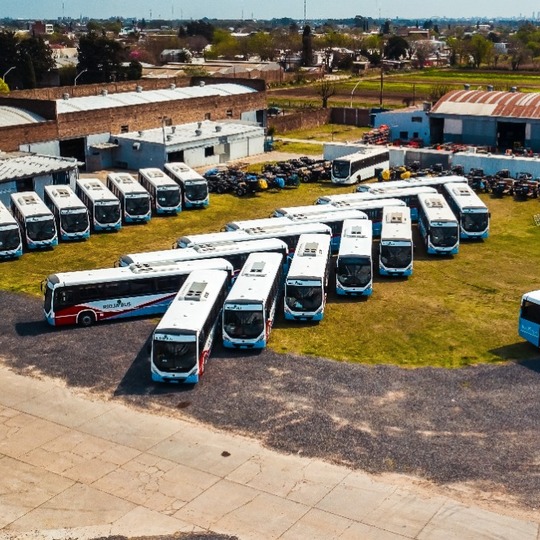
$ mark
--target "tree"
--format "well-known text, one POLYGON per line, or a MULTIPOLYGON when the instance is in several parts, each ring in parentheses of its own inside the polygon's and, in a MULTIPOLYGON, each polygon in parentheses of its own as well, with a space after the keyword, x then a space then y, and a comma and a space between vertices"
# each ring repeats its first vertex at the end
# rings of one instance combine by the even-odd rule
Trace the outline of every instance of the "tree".
POLYGON ((32 62, 32 58, 29 53, 25 53, 22 59, 21 63, 19 67, 21 79, 23 84, 24 88, 32 89, 36 87, 36 76, 32 62))
POLYGON ((55 67, 55 64, 50 47, 46 44, 41 36, 36 37, 29 37, 20 41, 18 49, 18 54, 21 59, 22 69, 27 71, 28 76, 32 70, 33 74, 29 80, 34 82, 34 88, 36 81, 42 80, 46 73, 55 67), (27 57, 29 57, 32 68, 30 71, 27 65, 28 61, 27 57))
POLYGON ((399 60, 407 56, 410 48, 409 43, 403 38, 399 36, 391 36, 388 40, 384 48, 384 57, 393 60, 399 60))
POLYGON ((189 21, 186 25, 186 34, 189 36, 202 36, 206 38, 209 43, 213 42, 215 27, 210 23, 206 21, 202 20, 196 21, 189 21))
POLYGON ((116 79, 121 70, 121 64, 125 57, 125 52, 121 44, 114 40, 99 35, 94 32, 91 32, 80 38, 78 50, 79 66, 79 72, 85 69, 89 70, 86 79, 87 82, 108 82, 116 79))
POLYGON ((487 62, 491 57, 493 49, 493 43, 480 34, 474 34, 468 42, 468 51, 473 60, 473 65, 475 68, 479 68, 481 64, 487 62))
POLYGON ((419 68, 422 69, 424 68, 426 62, 434 51, 434 47, 432 41, 421 40, 413 43, 413 48, 419 68))
POLYGON ((5 73, 10 67, 17 66, 19 59, 17 54, 18 42, 14 32, 6 31, 0 33, 0 73, 5 73))
POLYGON ((327 109, 329 98, 336 93, 336 89, 335 84, 328 80, 323 80, 318 86, 317 90, 317 94, 321 96, 322 100, 322 107, 327 109))
POLYGON ((311 29, 309 25, 306 25, 304 28, 302 38, 302 66, 311 66, 313 63, 313 50, 311 29))
POLYGON ((10 89, 9 87, 1 77, 0 80, 0 94, 2 94, 9 93, 10 89))
POLYGON ((274 60, 276 53, 276 48, 274 44, 274 41, 269 33, 265 32, 258 32, 248 37, 248 47, 251 53, 258 55, 262 61, 274 60))
POLYGON ((138 80, 141 78, 142 74, 142 64, 138 61, 134 59, 135 60, 131 60, 126 72, 127 78, 129 80, 138 80))

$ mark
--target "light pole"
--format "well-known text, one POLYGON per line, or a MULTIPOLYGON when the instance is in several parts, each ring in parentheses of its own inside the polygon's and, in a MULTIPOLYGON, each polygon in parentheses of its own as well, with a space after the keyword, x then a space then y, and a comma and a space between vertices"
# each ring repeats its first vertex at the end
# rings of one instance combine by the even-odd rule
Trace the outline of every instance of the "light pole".
POLYGON ((74 80, 74 86, 78 85, 77 84, 77 81, 79 77, 83 74, 88 71, 88 69, 84 69, 78 74, 77 74, 74 80))
POLYGON ((360 79, 353 88, 351 92, 351 96, 350 107, 351 109, 353 105, 353 95, 356 89, 360 83, 361 81, 361 79, 360 79))
POLYGON ((11 67, 3 74, 2 79, 5 83, 5 79, 6 77, 9 73, 11 71, 17 68, 15 67, 17 66, 13 66, 11 67))

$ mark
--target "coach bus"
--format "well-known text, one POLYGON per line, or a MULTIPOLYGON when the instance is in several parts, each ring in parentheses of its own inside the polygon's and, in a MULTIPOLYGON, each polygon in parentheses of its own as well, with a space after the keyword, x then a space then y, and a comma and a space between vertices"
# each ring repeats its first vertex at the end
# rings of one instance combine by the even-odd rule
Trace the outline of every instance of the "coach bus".
POLYGON ((518 330, 520 336, 531 343, 536 347, 540 347, 540 290, 535 290, 523 294, 520 306, 518 330))
POLYGON ((83 240, 89 238, 90 234, 90 223, 88 210, 84 204, 68 185, 48 185, 44 187, 44 201, 53 214, 60 239, 65 241, 74 240, 83 240))
POLYGON ((99 178, 78 178, 76 181, 75 190, 76 194, 83 202, 89 211, 91 226, 94 231, 115 231, 120 229, 122 225, 121 216, 120 201, 105 185, 99 178))
POLYGON ((31 191, 25 192, 11 193, 11 209, 14 216, 19 224, 24 242, 26 246, 29 250, 45 249, 58 245, 58 236, 54 216, 50 210, 35 192, 31 191))
POLYGON ((278 253, 253 253, 248 258, 232 287, 224 303, 222 318, 223 346, 230 348, 255 348, 260 349, 266 347, 270 332, 274 322, 281 295, 283 280, 283 256, 278 253))
POLYGON ((372 226, 369 220, 361 220, 351 219, 345 221, 340 246, 335 265, 336 291, 337 295, 362 296, 371 296, 373 288, 372 236, 372 226))
POLYGON ((179 185, 160 169, 156 168, 141 168, 138 173, 138 178, 140 183, 146 190, 150 196, 152 211, 157 215, 175 215, 181 212, 182 208, 181 194, 179 185))
POLYGON ((462 183, 449 183, 444 186, 446 199, 459 222, 460 228, 460 239, 483 239, 488 238, 489 232, 490 214, 487 207, 470 186, 462 183))
POLYGON ((204 177, 182 162, 169 162, 164 164, 165 172, 180 186, 183 208, 190 209, 204 208, 209 206, 210 199, 208 183, 204 177))
POLYGON ((173 247, 178 248, 182 248, 192 247, 195 245, 222 243, 241 241, 252 239, 247 232, 239 229, 234 231, 224 231, 181 236, 175 243, 173 247))
POLYGON ((222 230, 223 231, 248 230, 255 230, 259 228, 273 227, 282 226, 280 225, 286 226, 291 224, 291 221, 288 217, 280 217, 258 218, 254 219, 228 222, 222 230))
POLYGON ((378 171, 382 171, 389 168, 389 150, 385 147, 374 146, 365 148, 356 152, 333 160, 331 170, 331 179, 333 183, 340 184, 351 185, 375 177, 378 171))
POLYGON ((383 221, 379 249, 379 272, 382 275, 393 276, 410 276, 413 271, 413 243, 410 210, 408 207, 392 207, 386 206, 383 211, 383 221))
POLYGON ((198 383, 204 371, 214 343, 219 336, 220 316, 230 283, 230 276, 228 272, 220 270, 201 270, 191 272, 162 317, 152 335, 150 359, 152 381, 193 384, 198 383))
POLYGON ((459 224, 449 205, 442 194, 418 194, 419 208, 418 230, 425 244, 426 248, 428 254, 441 255, 457 254, 459 250, 459 224))
POLYGON ((66 272, 49 275, 42 284, 42 290, 44 294, 44 314, 48 323, 54 326, 71 325, 89 326, 97 322, 125 318, 163 314, 188 276, 191 272, 209 269, 224 270, 232 274, 232 265, 223 259, 214 258, 206 260, 164 264, 157 263, 153 265, 142 264, 119 268, 111 268, 66 272))
POLYGON ((23 248, 21 232, 17 221, 7 207, 0 201, 0 259, 19 258, 23 253, 23 248))
POLYGON ((127 266, 134 264, 174 263, 184 261, 217 258, 224 258, 232 264, 235 275, 241 270, 250 253, 259 252, 277 252, 286 257, 288 252, 287 245, 282 241, 276 238, 250 239, 243 242, 215 243, 217 244, 206 243, 182 249, 173 249, 124 255, 118 261, 118 266, 127 266))
POLYGON ((107 186, 112 192, 119 199, 121 204, 122 218, 125 223, 137 223, 146 222, 151 219, 151 210, 150 195, 142 185, 129 173, 108 173, 107 178, 107 186))
POLYGON ((330 259, 331 255, 330 246, 330 239, 329 235, 305 234, 300 237, 297 248, 291 262, 285 282, 284 316, 288 320, 306 320, 319 321, 323 318, 326 301, 329 278, 330 259))

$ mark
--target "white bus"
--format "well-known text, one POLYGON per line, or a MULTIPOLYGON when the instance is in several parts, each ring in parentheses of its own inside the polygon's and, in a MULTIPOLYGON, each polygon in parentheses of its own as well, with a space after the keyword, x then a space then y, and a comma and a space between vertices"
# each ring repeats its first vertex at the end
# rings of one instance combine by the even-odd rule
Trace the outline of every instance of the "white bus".
POLYGON ((449 205, 442 194, 439 193, 435 194, 418 194, 419 208, 418 230, 425 244, 426 248, 428 254, 443 255, 457 254, 459 250, 459 224, 449 205))
POLYGON ((154 331, 152 337, 150 359, 152 380, 156 382, 168 382, 192 384, 198 383, 201 376, 203 374, 215 340, 218 336, 221 311, 230 286, 230 273, 220 270, 201 270, 191 272, 171 303, 154 331))
POLYGON ((335 265, 336 283, 336 291, 338 295, 361 296, 370 296, 373 290, 372 227, 370 220, 361 220, 351 219, 344 222, 341 242, 335 265))
POLYGON ((411 276, 413 269, 413 243, 410 210, 408 207, 394 207, 386 206, 383 211, 383 219, 379 249, 379 272, 382 275, 397 276, 411 276))
POLYGON ((182 248, 193 247, 194 245, 209 244, 234 242, 252 239, 247 232, 239 229, 234 231, 225 231, 181 236, 176 242, 174 246, 176 248, 182 248))
MULTIPOLYGON (((330 205, 342 209, 349 209, 358 210, 364 213, 371 222, 373 230, 373 236, 380 236, 382 225, 382 215, 384 206, 406 206, 405 202, 401 200, 393 198, 383 199, 369 199, 371 200, 361 199, 355 200, 355 198, 344 199, 342 195, 336 195, 334 196, 328 196, 319 198, 325 200, 320 203, 322 205, 330 203, 330 205)), ((354 192, 347 195, 356 196, 354 192)))
POLYGON ((442 194, 444 185, 448 183, 467 183, 467 179, 465 177, 457 175, 449 175, 447 176, 423 176, 411 178, 404 180, 387 181, 387 182, 368 183, 357 186, 356 190, 360 192, 368 192, 375 191, 379 188, 390 189, 398 189, 414 187, 430 187, 435 189, 442 194))
POLYGON ((140 183, 149 193, 153 212, 157 215, 175 215, 181 212, 182 208, 181 194, 179 185, 160 169, 156 168, 141 168, 138 173, 138 178, 140 183))
POLYGON ((31 250, 51 248, 58 245, 58 236, 54 216, 45 204, 39 197, 36 192, 30 191, 25 192, 11 193, 11 209, 15 218, 18 221, 26 247, 31 250))
POLYGON ((90 235, 90 223, 88 210, 82 201, 73 191, 68 185, 48 185, 44 187, 44 201, 55 217, 56 226, 61 240, 82 240, 87 239, 90 235))
POLYGON ((259 228, 273 227, 282 226, 280 225, 286 226, 291 224, 291 220, 289 218, 283 217, 278 217, 260 218, 247 220, 233 221, 228 222, 222 230, 223 231, 248 230, 255 230, 259 228))
POLYGON ((178 263, 132 265, 128 267, 75 271, 52 274, 41 284, 44 295, 44 314, 48 323, 54 326, 71 325, 89 326, 97 322, 142 316, 150 316, 163 314, 190 273, 207 269, 224 270, 232 274, 232 265, 223 259, 214 258, 196 261, 185 261, 178 263))
POLYGON ((133 223, 146 222, 151 219, 151 210, 150 195, 142 185, 129 173, 107 173, 107 186, 120 201, 123 221, 126 223, 133 223))
POLYGON ((487 207, 476 193, 467 184, 459 183, 449 183, 444 186, 446 199, 459 222, 460 226, 460 239, 483 239, 488 238, 489 234, 490 214, 487 207))
POLYGON ((326 302, 331 252, 330 247, 330 239, 329 235, 303 234, 300 238, 287 275, 285 281, 284 315, 287 320, 307 320, 320 321, 323 317, 326 302))
POLYGON ((366 147, 354 153, 332 160, 331 179, 333 183, 351 185, 375 177, 378 170, 382 171, 389 168, 389 151, 387 147, 371 146, 366 147))
POLYGON ((23 255, 23 247, 20 229, 17 221, 7 207, 0 201, 0 259, 17 258, 23 255))
POLYGON ((243 242, 235 242, 210 244, 210 243, 194 245, 188 248, 146 252, 124 255, 118 261, 118 266, 127 266, 134 264, 174 263, 183 261, 216 258, 224 258, 232 264, 235 275, 241 270, 250 253, 259 252, 278 252, 285 258, 288 252, 286 243, 276 238, 256 239, 250 239, 243 242))
POLYGON ((518 324, 518 332, 520 336, 530 342, 536 347, 540 347, 540 290, 535 290, 523 294, 521 300, 518 324))
POLYGON ((116 231, 122 227, 120 201, 105 185, 99 178, 78 178, 76 181, 75 192, 89 210, 91 226, 94 231, 116 231))
POLYGON ((281 295, 283 280, 283 257, 277 253, 253 253, 248 258, 224 302, 222 319, 223 345, 229 348, 265 348, 274 322, 281 295))
POLYGON ((164 165, 165 172, 180 186, 183 207, 187 209, 196 208, 204 208, 208 206, 210 198, 208 184, 207 180, 201 175, 182 162, 171 162, 164 165))

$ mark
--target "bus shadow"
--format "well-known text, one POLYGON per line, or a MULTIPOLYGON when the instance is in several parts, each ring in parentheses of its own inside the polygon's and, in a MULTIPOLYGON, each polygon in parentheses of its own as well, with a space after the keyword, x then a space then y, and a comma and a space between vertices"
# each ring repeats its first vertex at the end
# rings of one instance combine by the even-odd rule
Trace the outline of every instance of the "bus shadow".
POLYGON ((530 343, 524 341, 520 341, 509 345, 489 350, 489 352, 504 361, 511 361, 523 366, 533 371, 540 373, 540 351, 530 343))
POLYGON ((25 337, 33 337, 52 333, 58 331, 59 329, 50 325, 44 320, 37 320, 35 321, 31 321, 19 322, 15 323, 15 330, 18 336, 25 337))

